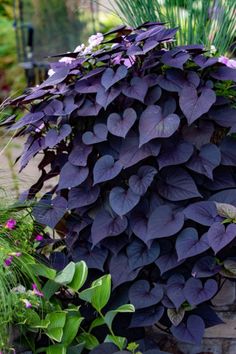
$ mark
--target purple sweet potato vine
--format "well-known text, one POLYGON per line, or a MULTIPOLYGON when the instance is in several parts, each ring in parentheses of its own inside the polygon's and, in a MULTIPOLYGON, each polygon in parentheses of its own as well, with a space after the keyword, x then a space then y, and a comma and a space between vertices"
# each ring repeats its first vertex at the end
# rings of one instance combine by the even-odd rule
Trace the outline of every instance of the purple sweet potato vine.
POLYGON ((13 101, 12 104, 28 107, 29 113, 15 123, 11 117, 6 123, 12 129, 18 129, 18 135, 28 136, 20 160, 22 170, 36 154, 43 154, 39 168, 41 175, 39 179, 23 196, 33 200, 48 179, 58 176, 58 183, 34 206, 34 216, 38 222, 64 233, 63 241, 66 247, 61 253, 53 253, 50 260, 56 268, 60 268, 62 262, 84 260, 89 267, 112 275, 114 298, 119 291, 135 305, 136 311, 132 316, 130 326, 135 328, 150 326, 160 321, 177 338, 192 343, 200 343, 205 328, 222 322, 210 307, 210 301, 218 291, 223 276, 235 277, 236 199, 235 167, 236 163, 236 142, 231 135, 236 132, 236 113, 231 96, 215 88, 229 81, 236 82, 236 70, 228 67, 215 58, 205 56, 204 46, 196 45, 173 47, 173 41, 176 29, 167 29, 161 24, 147 23, 135 30, 122 26, 106 34, 102 43, 91 54, 69 53, 65 55, 71 60, 52 63, 53 74, 39 86, 13 101))

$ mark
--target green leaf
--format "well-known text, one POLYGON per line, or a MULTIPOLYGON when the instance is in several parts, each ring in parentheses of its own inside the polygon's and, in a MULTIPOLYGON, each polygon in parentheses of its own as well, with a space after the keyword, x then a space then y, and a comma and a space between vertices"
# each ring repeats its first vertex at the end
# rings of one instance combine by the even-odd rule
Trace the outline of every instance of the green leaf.
POLYGON ((127 349, 128 350, 132 352, 132 353, 136 351, 136 348, 137 350, 139 346, 140 345, 135 342, 132 342, 128 344, 127 349))
POLYGON ((109 342, 113 343, 121 350, 125 348, 127 343, 127 341, 125 337, 115 336, 111 335, 107 335, 104 341, 105 342, 109 342))
POLYGON ((80 325, 84 318, 82 317, 81 316, 79 312, 69 312, 67 316, 63 332, 62 343, 66 345, 67 346, 72 343, 72 342, 78 333, 78 332, 80 325))
POLYGON ((30 327, 34 327, 39 324, 41 320, 37 312, 32 309, 27 309, 27 311, 25 313, 25 323, 27 323, 30 327))
POLYGON ((75 264, 74 262, 70 262, 62 271, 58 273, 58 274, 54 279, 56 283, 63 284, 69 284, 72 280, 74 276, 75 272, 75 264))
POLYGON ((116 315, 116 314, 121 313, 131 313, 135 312, 135 309, 133 305, 129 304, 124 304, 126 305, 123 305, 114 310, 112 310, 106 313, 105 318, 104 316, 105 322, 109 328, 111 328, 113 320, 116 315))
POLYGON ((110 297, 111 289, 111 277, 110 275, 106 275, 93 282, 91 287, 81 292, 80 292, 79 296, 81 299, 91 303, 94 308, 95 308, 99 313, 102 309, 107 303, 110 297))
POLYGON ((42 291, 46 300, 49 300, 55 293, 55 292, 59 290, 60 286, 60 284, 59 284, 54 281, 49 279, 45 284, 43 288, 42 287, 42 291))
POLYGON ((80 342, 84 342, 84 347, 89 350, 91 350, 100 344, 96 337, 93 335, 89 333, 83 332, 85 333, 80 334, 78 338, 79 343, 80 342))
POLYGON ((95 319, 90 326, 89 331, 90 332, 95 328, 101 326, 105 324, 105 322, 103 318, 101 317, 99 317, 95 319))
POLYGON ((78 291, 84 284, 87 278, 88 272, 88 268, 85 262, 83 261, 82 261, 75 264, 75 272, 72 281, 68 284, 68 288, 69 287, 75 291, 78 291))
POLYGON ((63 334, 63 328, 65 324, 66 320, 66 312, 60 311, 56 312, 54 312, 47 314, 45 319, 48 321, 50 321, 50 323, 45 331, 46 334, 52 339, 58 342, 61 342, 63 334))
POLYGON ((29 264, 30 267, 34 273, 34 274, 38 276, 42 276, 48 279, 54 280, 52 279, 54 279, 56 275, 56 271, 54 269, 50 268, 43 264, 29 264))
POLYGON ((55 344, 57 345, 53 345, 47 348, 46 349, 46 354, 66 354, 67 350, 65 346, 60 344, 55 344))

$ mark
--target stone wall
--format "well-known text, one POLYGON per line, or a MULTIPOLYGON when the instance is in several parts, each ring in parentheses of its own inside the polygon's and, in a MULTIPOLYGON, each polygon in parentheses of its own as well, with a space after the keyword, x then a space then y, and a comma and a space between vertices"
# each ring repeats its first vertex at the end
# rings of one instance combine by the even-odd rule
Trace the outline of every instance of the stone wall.
POLYGON ((172 354, 236 354, 236 283, 229 280, 226 280, 221 290, 217 295, 212 302, 218 315, 225 323, 210 328, 205 331, 205 335, 201 345, 197 346, 176 341, 173 337, 166 334, 155 328, 148 330, 148 335, 157 342, 162 350, 170 352, 172 354))

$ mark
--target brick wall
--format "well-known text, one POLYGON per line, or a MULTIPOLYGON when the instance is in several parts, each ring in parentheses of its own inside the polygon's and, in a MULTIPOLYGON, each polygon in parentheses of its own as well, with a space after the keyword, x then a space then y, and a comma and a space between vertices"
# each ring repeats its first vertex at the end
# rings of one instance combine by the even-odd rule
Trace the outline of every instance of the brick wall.
POLYGON ((224 285, 212 302, 218 315, 225 323, 210 328, 205 331, 205 335, 201 345, 197 346, 175 341, 173 337, 166 334, 155 328, 148 329, 147 334, 158 343, 162 350, 168 351, 172 354, 236 354, 236 283, 227 279, 224 285))

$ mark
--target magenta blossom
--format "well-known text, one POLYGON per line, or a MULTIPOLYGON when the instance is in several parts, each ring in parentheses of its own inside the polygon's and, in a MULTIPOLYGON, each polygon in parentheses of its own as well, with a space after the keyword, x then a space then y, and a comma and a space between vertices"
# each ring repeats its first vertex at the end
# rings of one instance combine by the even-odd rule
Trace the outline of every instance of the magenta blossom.
POLYGON ((34 294, 40 297, 44 297, 44 294, 38 290, 37 285, 36 284, 32 284, 33 292, 34 294))
POLYGON ((4 260, 4 262, 5 266, 9 267, 10 266, 12 262, 14 257, 12 255, 10 256, 4 260))
POLYGON ((22 299, 22 300, 24 303, 26 308, 32 308, 32 304, 26 299, 22 299))
POLYGON ((5 225, 5 229, 6 228, 10 230, 14 229, 16 226, 16 220, 14 219, 11 219, 7 220, 7 221, 5 225))
POLYGON ((39 234, 37 236, 36 234, 35 241, 42 241, 44 239, 43 235, 39 234))
POLYGON ((229 58, 225 56, 220 56, 222 57, 219 57, 218 61, 221 63, 225 64, 227 67, 236 69, 236 60, 230 59, 229 58))

